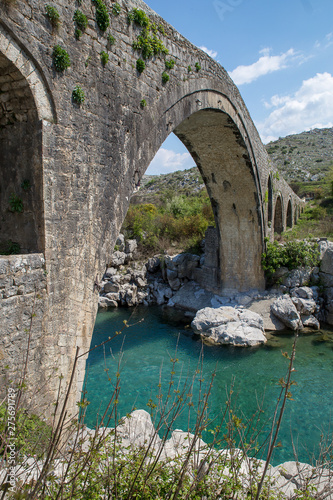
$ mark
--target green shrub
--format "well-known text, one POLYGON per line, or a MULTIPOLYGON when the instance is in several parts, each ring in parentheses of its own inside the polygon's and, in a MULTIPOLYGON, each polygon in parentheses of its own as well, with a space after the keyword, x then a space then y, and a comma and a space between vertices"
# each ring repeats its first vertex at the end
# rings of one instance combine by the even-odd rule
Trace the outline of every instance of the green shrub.
POLYGON ((71 65, 70 59, 68 54, 67 51, 58 44, 54 47, 52 55, 53 61, 53 63, 55 68, 57 72, 62 72, 66 69, 71 65))
POLYGON ((109 46, 113 46, 115 43, 115 38, 110 34, 108 34, 107 39, 108 44, 109 46))
POLYGON ((107 52, 103 51, 100 54, 101 61, 104 67, 108 62, 109 60, 109 56, 107 52))
POLYGON ((141 74, 144 71, 145 67, 145 63, 142 59, 138 59, 136 63, 136 67, 137 71, 141 74))
POLYGON ((83 12, 78 9, 74 12, 73 20, 76 24, 77 28, 83 32, 84 32, 88 25, 88 21, 87 17, 83 12))
POLYGON ((192 73, 192 68, 189 64, 188 69, 189 74, 191 71, 192 73))
POLYGON ((92 0, 93 2, 96 6, 96 22, 99 28, 102 32, 105 32, 107 28, 108 28, 110 24, 110 20, 108 10, 106 6, 102 0, 92 0))
POLYGON ((162 80, 163 84, 165 84, 169 81, 170 77, 168 73, 164 72, 162 74, 162 80))
POLYGON ((22 213, 24 208, 22 199, 18 196, 16 194, 12 193, 10 197, 9 203, 10 209, 11 212, 22 213))
POLYGON ((199 72, 201 70, 201 66, 197 61, 195 64, 196 71, 199 72))
POLYGON ((78 28, 76 28, 74 34, 76 39, 78 40, 80 39, 82 35, 82 31, 78 28))
POLYGON ((166 69, 170 69, 169 70, 173 69, 175 65, 175 61, 172 59, 168 61, 165 61, 165 65, 166 69))
POLYGON ((134 8, 129 12, 128 16, 128 20, 129 22, 133 22, 142 27, 147 27, 151 24, 149 18, 145 12, 141 9, 134 8))
POLYGON ((145 108, 147 105, 147 103, 145 99, 142 99, 140 102, 140 104, 141 108, 145 108))
POLYGON ((25 191, 28 191, 31 187, 31 183, 29 179, 25 179, 21 184, 21 188, 25 191))
POLYGON ((50 22, 53 27, 57 27, 59 24, 60 20, 60 16, 58 11, 55 7, 48 4, 46 6, 45 4, 46 14, 50 22))
POLYGON ((115 15, 119 15, 121 11, 121 7, 120 7, 119 3, 115 3, 112 8, 112 13, 115 15))
POLYGON ((85 95, 83 89, 78 85, 77 84, 72 93, 72 98, 75 103, 79 105, 83 104, 85 100, 85 95))
POLYGON ((16 243, 11 240, 7 240, 9 241, 1 242, 0 245, 0 255, 14 255, 19 254, 21 253, 21 249, 20 244, 16 243))
POLYGON ((279 267, 286 267, 290 270, 295 269, 298 267, 313 267, 319 265, 319 259, 320 255, 318 250, 317 245, 313 245, 306 241, 291 241, 284 244, 280 244, 276 241, 273 243, 267 243, 267 247, 266 251, 262 256, 262 265, 268 277, 271 277, 279 267))

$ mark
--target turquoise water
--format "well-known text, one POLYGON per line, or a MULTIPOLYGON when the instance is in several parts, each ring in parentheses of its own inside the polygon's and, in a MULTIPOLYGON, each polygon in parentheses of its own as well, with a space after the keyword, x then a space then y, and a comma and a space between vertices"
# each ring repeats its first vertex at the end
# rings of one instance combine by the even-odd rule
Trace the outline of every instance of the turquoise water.
MULTIPOLYGON (((175 387, 180 379, 180 386, 197 370, 202 344, 200 340, 191 335, 187 320, 177 312, 157 307, 139 307, 134 310, 125 308, 98 313, 91 348, 99 344, 123 329, 122 333, 106 344, 91 351, 87 363, 86 390, 89 403, 85 419, 87 425, 93 428, 99 415, 103 413, 114 391, 118 369, 120 390, 117 408, 119 417, 128 414, 134 407, 148 410, 149 399, 158 404, 159 381, 161 385, 161 393, 166 396, 172 368, 171 358, 179 358, 175 370, 175 387), (128 320, 129 328, 124 328, 123 320, 128 320)), ((279 438, 282 446, 275 450, 273 460, 275 464, 294 459, 291 443, 291 435, 298 452, 298 460, 309 461, 312 455, 318 456, 317 446, 321 435, 329 433, 333 410, 333 330, 307 335, 302 335, 298 340, 293 378, 298 384, 292 387, 292 400, 288 401, 279 438)), ((216 374, 209 402, 209 417, 215 419, 214 427, 225 408, 227 389, 233 384, 232 398, 237 409, 237 415, 245 419, 251 417, 258 407, 258 401, 264 400, 264 411, 261 422, 265 422, 273 413, 279 392, 278 380, 286 374, 288 363, 280 351, 291 353, 294 335, 290 332, 274 337, 264 346, 253 348, 237 348, 229 346, 203 346, 203 384, 208 384, 215 369, 216 374)), ((185 430, 189 427, 187 409, 177 420, 174 427, 185 430)), ((192 392, 195 398, 199 392, 201 375, 197 375, 192 392)), ((210 434, 206 433, 203 437, 208 442, 210 434)))

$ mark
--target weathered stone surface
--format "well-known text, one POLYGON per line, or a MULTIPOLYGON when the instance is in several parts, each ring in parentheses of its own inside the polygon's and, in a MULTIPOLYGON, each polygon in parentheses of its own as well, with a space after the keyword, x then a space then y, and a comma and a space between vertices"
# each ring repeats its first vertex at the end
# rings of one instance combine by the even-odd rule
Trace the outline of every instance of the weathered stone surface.
POLYGON ((161 262, 159 257, 153 257, 148 259, 147 267, 147 271, 153 273, 157 272, 160 266, 160 264, 161 262))
POLYGON ((298 268, 288 272, 290 273, 283 278, 282 279, 282 284, 290 288, 302 287, 308 284, 310 280, 312 271, 311 268, 298 268))
POLYGON ((271 309, 274 315, 278 318, 289 328, 293 330, 297 330, 297 329, 302 327, 300 316, 292 300, 289 295, 284 295, 277 298, 271 305, 271 309))
POLYGON ((137 250, 137 241, 135 240, 126 240, 125 246, 125 250, 126 254, 131 254, 133 255, 137 250))
POLYGON ((187 311, 191 311, 196 312, 200 309, 211 306, 211 302, 214 296, 211 292, 208 292, 199 287, 195 282, 190 282, 182 286, 182 287, 179 291, 175 293, 168 303, 168 307, 175 307, 187 311))
POLYGON ((118 251, 123 252, 125 252, 125 240, 124 235, 120 233, 117 238, 116 241, 116 246, 118 247, 118 251))
POLYGON ((264 298, 258 300, 254 300, 248 307, 248 309, 260 315, 263 319, 264 327, 265 331, 280 331, 285 330, 286 327, 284 323, 277 318, 273 313, 271 309, 271 305, 276 301, 276 297, 270 297, 264 298))
POLYGON ((292 289, 291 288, 291 293, 290 291, 292 297, 298 297, 304 299, 314 299, 318 297, 318 287, 309 287, 303 286, 305 287, 300 287, 292 289))
POLYGON ((306 315, 310 315, 314 313, 316 309, 316 303, 314 300, 310 299, 304 299, 296 297, 293 297, 292 300, 298 312, 302 315, 302 314, 306 315))
POLYGON ((123 252, 117 251, 113 253, 111 261, 111 265, 117 267, 125 263, 126 258, 126 254, 123 252))
POLYGON ((325 247, 323 244, 322 249, 322 258, 320 268, 321 272, 327 274, 333 275, 333 242, 329 242, 327 241, 325 247))
MULTIPOLYGON (((240 94, 225 70, 215 61, 184 38, 140 0, 129 0, 118 16, 112 16, 112 31, 117 34, 108 65, 103 68, 99 55, 107 46, 107 37, 96 29, 95 9, 83 2, 82 9, 88 18, 89 26, 79 43, 73 35, 73 16, 77 6, 63 0, 52 2, 62 13, 58 33, 53 32, 45 14, 45 4, 37 0, 15 0, 14 4, 0 1, 0 77, 11 77, 9 88, 1 88, 0 119, 0 153, 2 165, 7 165, 0 173, 1 195, 1 236, 20 244, 23 252, 44 252, 47 286, 43 309, 45 313, 39 329, 44 338, 40 349, 41 361, 28 369, 38 371, 43 365, 50 406, 57 391, 56 377, 48 377, 46 373, 55 359, 64 376, 64 384, 68 383, 76 345, 84 352, 88 350, 98 302, 98 284, 110 259, 134 189, 166 137, 173 131, 185 144, 191 145, 192 156, 200 159, 200 167, 214 206, 218 230, 219 282, 225 294, 232 290, 244 291, 264 287, 261 254, 268 221, 262 201, 274 171, 240 94), (155 23, 164 27, 166 35, 162 37, 177 64, 167 85, 161 85, 161 75, 165 68, 164 57, 146 61, 146 71, 139 77, 135 67, 139 54, 132 48, 139 29, 128 24, 127 11, 134 7, 144 9, 155 23), (54 45, 59 42, 68 52, 72 64, 62 75, 56 72, 51 57, 54 45), (15 192, 22 193, 24 212, 8 212, 8 198, 15 192), (77 83, 85 91, 85 101, 80 107, 70 99, 77 83), (60 351, 56 340, 64 331, 72 344, 60 351), (200 60, 201 71, 188 74, 187 67, 200 60), (24 191, 20 185, 29 178, 32 187, 24 191), (140 106, 143 96, 149 102, 144 111, 140 106), (20 81, 20 89, 13 84, 20 81)), ((296 208, 300 201, 283 180, 274 179, 274 192, 283 194, 286 207, 290 196, 296 208)), ((78 374, 72 386, 78 388, 83 381, 85 359, 80 357, 78 374)), ((74 408, 78 393, 72 393, 68 407, 74 408)), ((3 300, 18 299, 14 296, 3 300)))
POLYGON ((320 323, 316 317, 312 315, 301 315, 301 320, 304 327, 313 328, 317 330, 321 329, 320 328, 320 323))
POLYGON ((263 321, 260 315, 248 310, 238 310, 232 307, 223 306, 218 309, 206 308, 199 310, 191 324, 191 326, 195 333, 199 334, 208 341, 218 344, 229 344, 237 346, 255 346, 266 342, 267 340, 264 334, 263 321))

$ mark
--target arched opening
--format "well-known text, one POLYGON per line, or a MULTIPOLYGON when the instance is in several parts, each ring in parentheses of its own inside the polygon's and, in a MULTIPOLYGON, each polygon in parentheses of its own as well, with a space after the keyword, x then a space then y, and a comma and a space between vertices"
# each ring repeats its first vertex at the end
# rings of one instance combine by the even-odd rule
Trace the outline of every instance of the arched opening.
POLYGON ((42 252, 44 249, 42 187, 42 123, 39 119, 35 101, 27 80, 12 62, 0 52, 0 196, 0 254, 42 252))
POLYGON ((273 187, 271 175, 270 174, 268 181, 268 223, 271 223, 273 218, 273 187))
POLYGON ((292 208, 292 204, 290 199, 289 199, 287 207, 287 211, 286 222, 288 228, 292 228, 293 224, 292 208))
POLYGON ((261 280, 262 224, 259 215, 260 211, 258 189, 255 180, 254 169, 244 140, 237 126, 227 113, 212 109, 206 109, 194 113, 175 128, 174 132, 187 148, 199 169, 206 185, 211 202, 217 226, 219 246, 221 291, 225 294, 235 290, 243 291, 258 287, 261 280))
POLYGON ((281 196, 278 196, 276 200, 275 206, 274 225, 274 233, 281 234, 283 231, 283 218, 282 203, 281 196))

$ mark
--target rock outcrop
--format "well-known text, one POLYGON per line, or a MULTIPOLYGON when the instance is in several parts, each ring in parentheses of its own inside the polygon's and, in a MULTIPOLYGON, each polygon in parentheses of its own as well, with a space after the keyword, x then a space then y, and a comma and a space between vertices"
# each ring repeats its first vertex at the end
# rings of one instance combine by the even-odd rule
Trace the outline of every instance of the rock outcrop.
POLYGON ((228 306, 223 306, 217 309, 207 308, 199 310, 191 324, 191 326, 195 333, 200 334, 204 340, 216 344, 229 344, 237 346, 255 346, 267 342, 264 332, 263 320, 259 314, 245 309, 238 309, 228 306))

